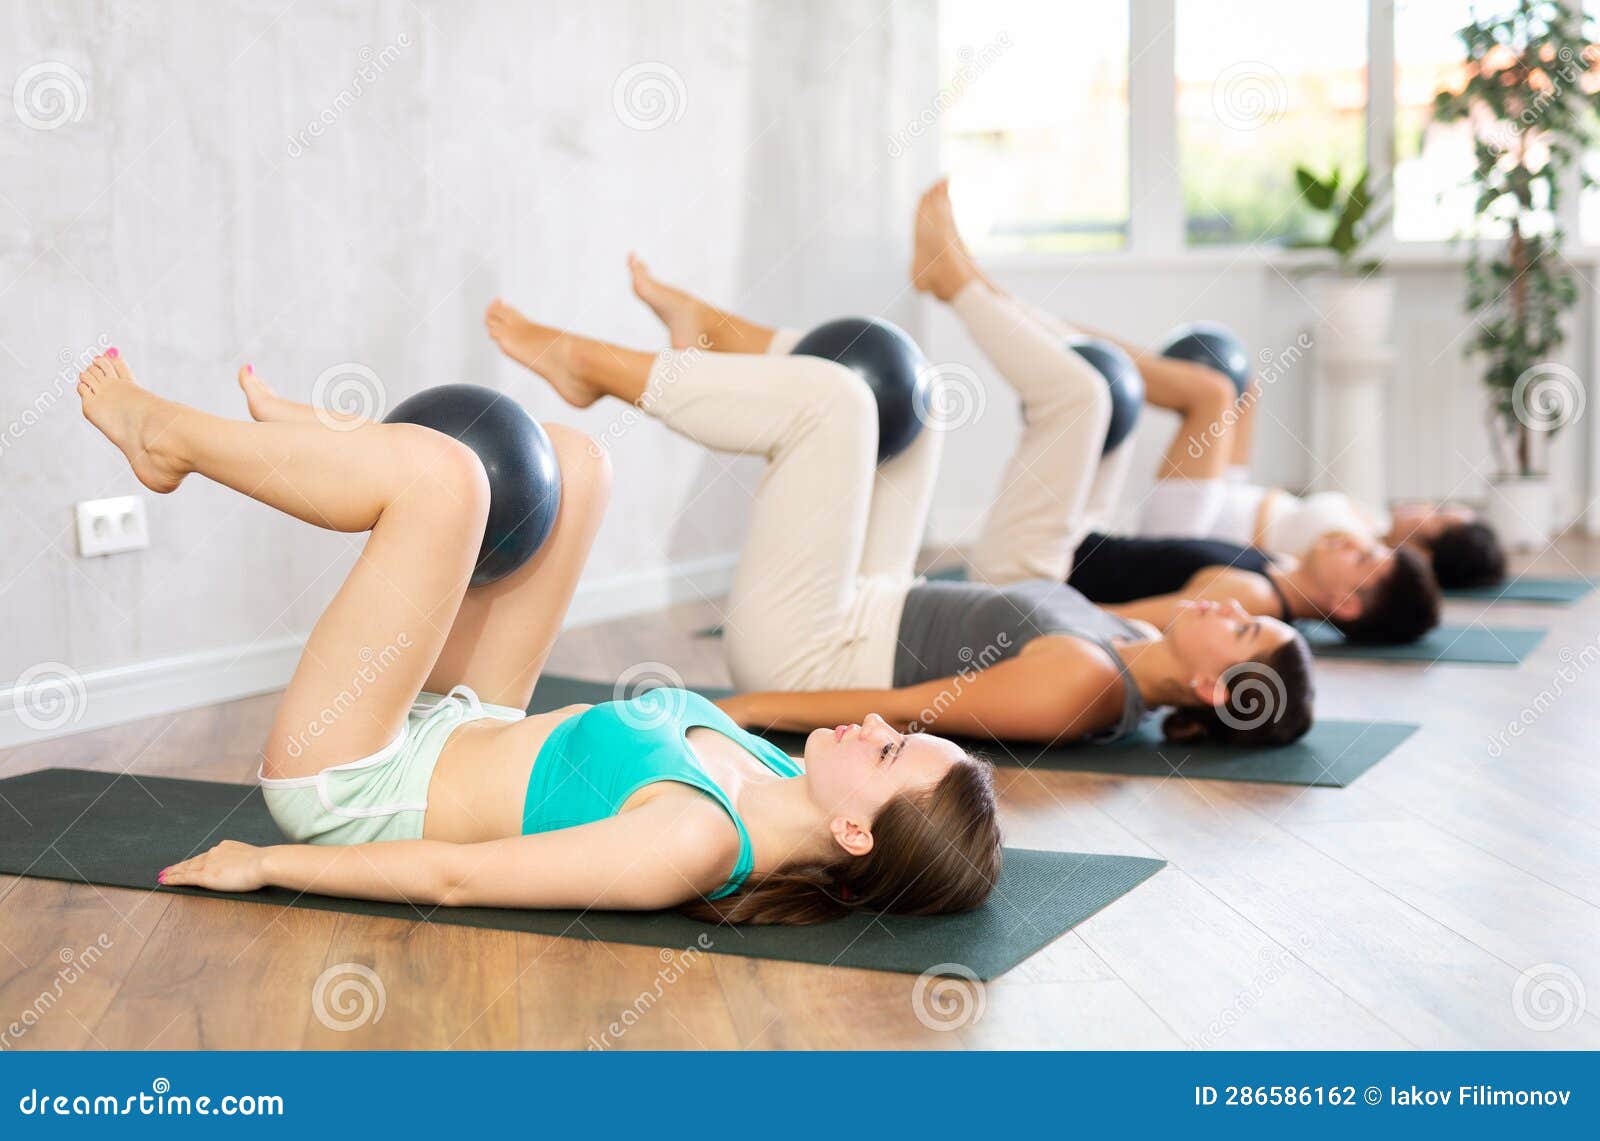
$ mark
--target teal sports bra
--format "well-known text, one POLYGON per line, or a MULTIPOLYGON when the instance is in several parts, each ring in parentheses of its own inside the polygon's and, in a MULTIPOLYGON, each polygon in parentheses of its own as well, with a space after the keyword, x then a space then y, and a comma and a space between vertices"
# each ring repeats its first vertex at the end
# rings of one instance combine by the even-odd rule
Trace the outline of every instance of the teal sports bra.
POLYGON ((708 898, 718 899, 738 891, 754 867, 750 836, 730 797, 704 770, 686 735, 697 726, 717 731, 751 753, 770 770, 785 778, 801 776, 804 768, 775 745, 741 728, 706 698, 687 689, 654 689, 631 699, 600 704, 564 721, 549 734, 533 764, 523 810, 522 834, 540 833, 591 823, 615 815, 633 793, 650 784, 669 780, 688 785, 708 794, 726 810, 739 833, 740 847, 737 863, 727 881, 708 898))

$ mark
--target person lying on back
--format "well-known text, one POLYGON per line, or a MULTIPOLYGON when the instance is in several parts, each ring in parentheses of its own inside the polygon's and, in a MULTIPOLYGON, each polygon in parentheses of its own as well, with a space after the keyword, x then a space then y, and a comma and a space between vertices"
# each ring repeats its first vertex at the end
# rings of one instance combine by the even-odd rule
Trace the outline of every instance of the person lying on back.
POLYGON ((1332 530, 1316 537, 1300 558, 1270 555, 1260 549, 1218 539, 1111 536, 1092 532, 1078 546, 1067 582, 1086 597, 1120 616, 1163 625, 1184 601, 1234 601, 1253 616, 1328 621, 1348 639, 1377 645, 1416 642, 1440 621, 1441 590, 1426 560, 1409 546, 1387 547, 1362 535, 1332 530))

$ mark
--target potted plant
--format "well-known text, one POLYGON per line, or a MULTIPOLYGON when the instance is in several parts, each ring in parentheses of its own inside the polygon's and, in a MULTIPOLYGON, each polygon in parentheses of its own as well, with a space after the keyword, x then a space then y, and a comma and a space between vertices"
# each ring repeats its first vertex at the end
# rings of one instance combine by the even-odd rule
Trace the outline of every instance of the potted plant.
POLYGON ((1365 168, 1350 178, 1338 167, 1321 177, 1303 165, 1296 165, 1295 178, 1303 202, 1315 214, 1325 216, 1325 235, 1304 237, 1291 243, 1292 248, 1321 250, 1333 254, 1333 272, 1318 274, 1315 305, 1322 330, 1316 341, 1327 349, 1334 341, 1360 350, 1380 348, 1388 344, 1393 300, 1393 282, 1377 275, 1382 266, 1377 260, 1358 260, 1361 249, 1382 227, 1385 212, 1377 208, 1378 191, 1369 185, 1369 173, 1365 168))
POLYGON ((1432 109, 1435 122, 1469 124, 1474 140, 1477 225, 1471 234, 1465 306, 1475 325, 1466 352, 1483 358, 1490 432, 1500 470, 1491 485, 1487 515, 1508 546, 1538 546, 1549 538, 1554 516, 1543 441, 1581 410, 1583 395, 1578 377, 1556 360, 1566 338, 1560 319, 1578 298, 1572 267, 1563 257, 1559 209, 1564 179, 1578 163, 1595 136, 1594 113, 1600 109, 1600 97, 1581 85, 1594 56, 1578 6, 1561 0, 1517 0, 1513 7, 1477 18, 1457 33, 1465 54, 1459 89, 1438 92, 1432 109))

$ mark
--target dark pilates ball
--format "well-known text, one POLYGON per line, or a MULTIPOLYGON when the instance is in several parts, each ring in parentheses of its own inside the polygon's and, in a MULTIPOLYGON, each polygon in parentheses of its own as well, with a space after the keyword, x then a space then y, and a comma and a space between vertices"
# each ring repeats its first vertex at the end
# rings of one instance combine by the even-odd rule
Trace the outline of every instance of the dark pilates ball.
POLYGON ((1097 370, 1106 381, 1111 396, 1112 414, 1101 452, 1107 456, 1125 441, 1136 425, 1144 403, 1145 390, 1142 375, 1129 355, 1115 343, 1088 336, 1079 335, 1068 338, 1067 344, 1097 370))
POLYGON ((561 472, 554 448, 544 429, 513 399, 492 389, 472 384, 448 384, 427 389, 402 401, 385 418, 385 422, 418 424, 439 431, 467 445, 480 458, 489 480, 490 504, 481 549, 471 580, 472 587, 484 586, 507 576, 531 559, 540 549, 554 527, 561 500, 561 472))
POLYGON ((878 463, 902 453, 916 438, 924 423, 920 413, 926 401, 928 383, 923 355, 911 337, 892 323, 877 318, 851 317, 832 320, 811 330, 796 345, 791 354, 817 356, 838 362, 861 376, 872 392, 878 408, 879 434, 878 463))
POLYGON ((1161 356, 1205 365, 1223 373, 1231 380, 1240 395, 1244 394, 1252 375, 1250 357, 1242 342, 1227 328, 1217 323, 1202 321, 1181 326, 1169 334, 1159 351, 1161 356))

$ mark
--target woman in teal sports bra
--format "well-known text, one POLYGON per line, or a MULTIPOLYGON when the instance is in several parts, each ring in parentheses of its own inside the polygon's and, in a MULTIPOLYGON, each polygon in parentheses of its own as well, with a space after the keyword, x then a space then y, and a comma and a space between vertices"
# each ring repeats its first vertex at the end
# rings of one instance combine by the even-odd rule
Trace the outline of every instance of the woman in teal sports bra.
POLYGON ((227 420, 161 398, 138 385, 125 359, 112 348, 81 373, 77 390, 87 419, 124 453, 142 484, 167 494, 194 472, 312 524, 343 532, 371 532, 359 558, 311 632, 264 746, 260 777, 269 810, 292 843, 259 847, 227 841, 164 869, 160 882, 238 892, 274 886, 323 894, 427 904, 543 908, 683 909, 708 919, 774 923, 812 923, 862 908, 920 914, 970 909, 985 900, 999 873, 1000 845, 990 767, 942 738, 898 732, 877 716, 810 733, 801 759, 790 758, 696 695, 677 689, 529 717, 523 714, 570 602, 606 504, 610 474, 603 450, 572 428, 546 425, 562 469, 563 495, 554 528, 537 556, 490 586, 468 588, 488 512, 483 466, 468 448, 425 427, 344 419, 277 396, 247 365, 238 376, 255 422, 227 420))

